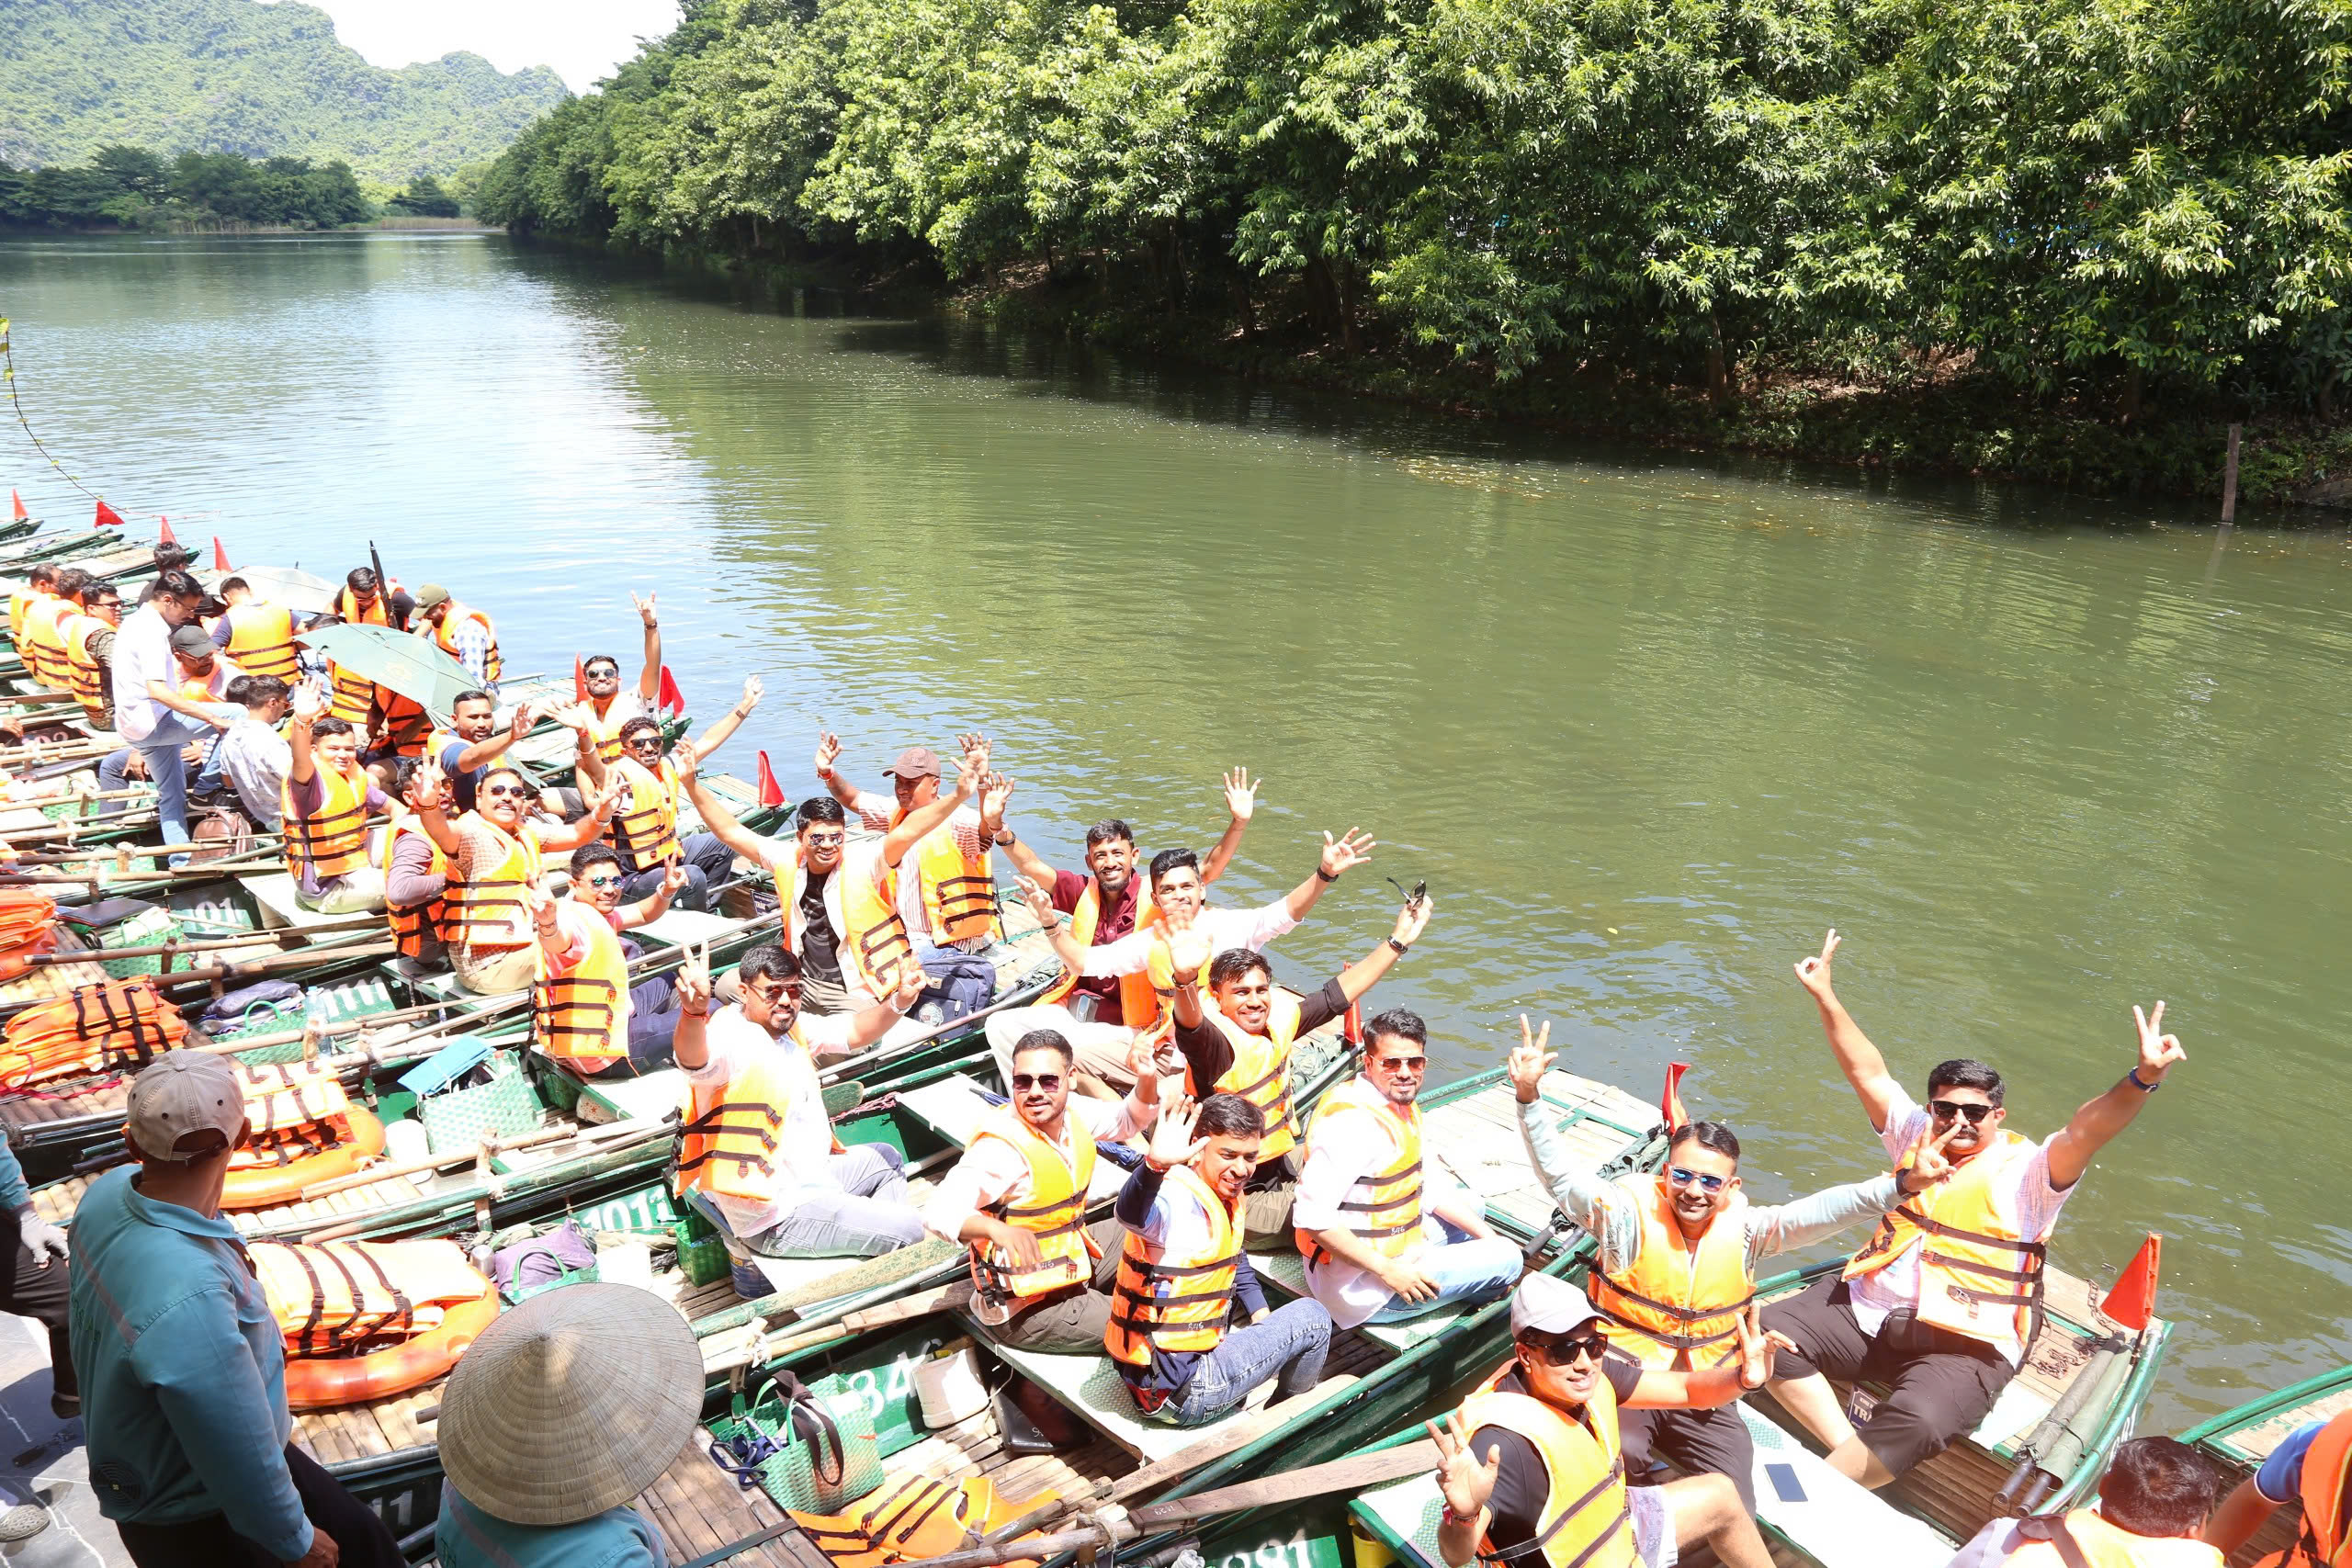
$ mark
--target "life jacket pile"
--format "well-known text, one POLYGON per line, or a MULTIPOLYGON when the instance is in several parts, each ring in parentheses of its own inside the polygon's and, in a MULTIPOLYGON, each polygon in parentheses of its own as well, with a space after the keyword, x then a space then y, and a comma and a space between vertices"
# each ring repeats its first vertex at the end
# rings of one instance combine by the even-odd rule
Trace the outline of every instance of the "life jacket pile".
POLYGON ((1519 1365, 1514 1360, 1504 1365, 1460 1406, 1461 1429, 1474 1435, 1483 1427, 1500 1427, 1528 1440, 1542 1461, 1549 1487, 1533 1541, 1515 1548, 1508 1560, 1498 1553, 1490 1538, 1481 1538, 1478 1561, 1496 1568, 1507 1562, 1521 1568, 1641 1568, 1627 1495, 1615 1394, 1608 1377, 1599 1377, 1579 1422, 1531 1395, 1498 1391, 1497 1385, 1519 1365))
MULTIPOLYGON (((1380 1129, 1389 1148, 1383 1165, 1352 1183, 1340 1205, 1346 1226, 1363 1244, 1387 1257, 1402 1257, 1415 1246, 1422 1226, 1421 1195, 1423 1190, 1420 1111, 1417 1104, 1402 1108, 1402 1113, 1360 1075, 1327 1093, 1315 1111, 1314 1126, 1328 1117, 1349 1116, 1370 1117, 1380 1129)), ((1295 1232, 1295 1242, 1308 1263, 1319 1263, 1328 1256, 1314 1232, 1299 1226, 1295 1232)))
MULTIPOLYGON (((998 1496, 993 1482, 982 1475, 948 1483, 914 1472, 887 1475, 882 1485, 842 1514, 826 1515, 786 1510, 814 1543, 839 1568, 888 1568, 888 1564, 924 1560, 961 1550, 991 1529, 1055 1498, 1051 1491, 1009 1504, 998 1496)), ((1010 1562, 1005 1568, 1035 1568, 1035 1559, 1010 1562)))
MULTIPOLYGON (((1116 983, 1122 1009, 1121 1021, 1132 1029, 1141 1029, 1159 1013, 1162 1006, 1148 975, 1139 972, 1121 976, 1116 983)), ((1093 945, 1102 913, 1100 886, 1091 877, 1069 915, 1071 937, 1081 949, 1093 945)), ((1061 1002, 1074 991, 1078 977, 1066 970, 1040 999, 1045 1006, 1061 1002)), ((1135 930, 1148 929, 1157 920, 1157 912, 1147 889, 1139 889, 1135 930)))
POLYGON ((32 958, 55 952, 57 934, 55 901, 36 888, 20 886, 0 889, 0 983, 18 979, 33 968, 32 958))
POLYGON ((1881 1270, 1921 1240, 1917 1320, 1997 1346, 2029 1344, 2040 1322, 2046 1245, 2022 1240, 2022 1225, 2010 1209, 2016 1167, 2034 1157, 2038 1145, 2016 1133, 2004 1132, 1985 1149, 1958 1167, 1951 1177, 1910 1198, 1883 1216, 1870 1242, 1849 1261, 1842 1273, 1848 1280, 1881 1270))
POLYGON ((1661 1176, 1633 1175, 1616 1183, 1641 1214, 1642 1239, 1633 1268, 1611 1275, 1595 1269, 1587 1285, 1594 1305, 1613 1319, 1610 1343, 1656 1370, 1673 1370, 1687 1350, 1691 1368, 1715 1368, 1739 1360, 1738 1317, 1754 1295, 1744 1219, 1745 1195, 1734 1192, 1695 1245, 1685 1237, 1673 1213, 1671 1191, 1661 1176))
POLYGON ((178 1047, 187 1035, 186 1024, 178 1013, 161 999, 147 976, 109 980, 75 988, 64 996, 34 1004, 12 1019, 0 1035, 0 1090, 20 1090, 63 1079, 106 1072, 134 1071, 156 1055, 178 1047))
POLYGON ((1198 1100, 1214 1092, 1236 1093, 1260 1110, 1267 1128, 1260 1147, 1261 1164, 1283 1157, 1297 1145, 1297 1129, 1291 1100, 1291 1055, 1302 1014, 1298 998, 1278 990, 1272 996, 1266 1034, 1251 1034, 1210 1003, 1207 1017, 1227 1039, 1232 1050, 1232 1063, 1206 1091, 1192 1082, 1188 1068, 1186 1092, 1198 1100))
MULTIPOLYGON (((1170 1168, 1162 1188, 1185 1190, 1210 1218, 1209 1233, 1193 1252, 1173 1252, 1154 1247, 1136 1231, 1126 1234, 1113 1294, 1105 1343, 1111 1358, 1133 1367, 1149 1367, 1154 1347, 1166 1353, 1199 1353, 1213 1350, 1223 1339, 1230 1314, 1244 1230, 1238 1205, 1228 1206, 1188 1164, 1170 1168)), ((1148 1410, 1159 1403, 1144 1391, 1136 1390, 1136 1401, 1148 1410)))
POLYGON ((447 1307, 481 1298, 491 1283, 472 1266, 464 1249, 452 1240, 422 1240, 383 1243, 345 1240, 310 1245, 255 1240, 245 1247, 283 1335, 288 1358, 325 1358, 364 1353, 372 1347, 424 1334, 440 1326, 447 1307))
POLYGON ((243 1066, 238 1069, 252 1134, 247 1144, 230 1157, 231 1169, 273 1168, 285 1166, 352 1140, 354 1134, 347 1094, 335 1074, 315 1064, 286 1063, 243 1066))
POLYGON ((986 1138, 999 1139, 1021 1154, 1028 1168, 1030 1192, 1020 1205, 1002 1200, 988 1213, 1035 1236, 1042 1260, 1036 1267, 1018 1273, 992 1244, 976 1243, 971 1249, 976 1284, 1007 1300, 1014 1307, 1090 1280, 1100 1250, 1085 1225, 1084 1212, 1097 1157, 1094 1140, 1072 1122, 1069 1156, 1035 1132, 1009 1105, 989 1111, 976 1127, 970 1147, 986 1138))

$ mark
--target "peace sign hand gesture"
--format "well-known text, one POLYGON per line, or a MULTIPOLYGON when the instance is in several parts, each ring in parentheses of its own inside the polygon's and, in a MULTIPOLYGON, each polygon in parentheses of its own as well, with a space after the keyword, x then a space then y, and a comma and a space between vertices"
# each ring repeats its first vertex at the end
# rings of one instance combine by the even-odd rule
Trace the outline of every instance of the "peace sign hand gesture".
POLYGON ((2161 1031, 2165 1004, 2160 999, 2148 1013, 2135 1004, 2133 1010, 2139 1043, 2139 1061, 2135 1070, 2142 1082, 2151 1086, 2161 1081, 2171 1066, 2186 1059, 2186 1053, 2177 1037, 2161 1031))
POLYGON ((1794 965, 1795 974, 1805 989, 1817 999, 1826 999, 1834 994, 1831 975, 1831 966, 1834 954, 1840 944, 1840 939, 1832 928, 1827 933, 1819 955, 1808 955, 1794 965))
POLYGON ((1945 1153, 1946 1146, 1967 1122, 1956 1116, 1951 1125, 1942 1134, 1931 1139, 1924 1129, 1915 1142, 1905 1163, 1907 1169, 1897 1172, 1897 1190, 1904 1196, 1913 1196, 1949 1179, 1955 1168, 1945 1153), (1914 1179, 1908 1183, 1904 1179, 1906 1175, 1914 1179))
POLYGON ((1458 1409, 1449 1414, 1442 1428, 1433 1420, 1426 1425, 1441 1453, 1435 1475, 1447 1508, 1455 1517, 1476 1520, 1491 1498, 1499 1474, 1500 1445, 1490 1444, 1483 1463, 1470 1452, 1470 1435, 1458 1409))
POLYGON ((675 989, 683 1012, 699 1015, 707 1011, 712 994, 712 978, 709 965, 708 946, 707 942, 701 946, 686 948, 675 979, 675 989))
POLYGON ((1558 1053, 1547 1051, 1550 1023, 1546 1020, 1538 1031, 1531 1032, 1530 1021, 1523 1013, 1520 1020, 1522 1043, 1511 1049, 1509 1058, 1509 1072, 1519 1103, 1532 1104, 1539 1100, 1542 1075, 1558 1060, 1558 1053))
POLYGON ((1752 1391, 1761 1389, 1771 1378, 1776 1352, 1781 1348, 1796 1354, 1798 1347, 1789 1337, 1778 1330, 1765 1331, 1761 1323, 1762 1302, 1752 1302, 1746 1312, 1736 1320, 1742 1361, 1740 1379, 1743 1388, 1752 1391))
POLYGON ((1041 925, 1050 930, 1059 922, 1059 913, 1053 905, 1051 889, 1046 885, 1025 875, 1016 875, 1016 883, 1024 902, 1041 925))
POLYGON ((1177 1165, 1188 1163, 1206 1147, 1206 1139, 1194 1140, 1192 1133, 1197 1119, 1195 1101, 1189 1096, 1180 1096, 1172 1104, 1165 1108, 1152 1128, 1145 1157, 1147 1165, 1162 1173, 1177 1165))

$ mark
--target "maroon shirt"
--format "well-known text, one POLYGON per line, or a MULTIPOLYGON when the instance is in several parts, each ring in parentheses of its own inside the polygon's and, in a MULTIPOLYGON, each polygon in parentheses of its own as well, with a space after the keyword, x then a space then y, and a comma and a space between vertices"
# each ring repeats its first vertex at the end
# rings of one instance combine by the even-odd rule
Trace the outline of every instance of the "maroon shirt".
MULTIPOLYGON (((1124 889, 1102 911, 1090 945, 1103 945, 1133 932, 1144 878, 1140 870, 1131 875, 1124 889)), ((1094 1017, 1097 1021, 1125 1024, 1117 976, 1080 976, 1071 994, 1098 998, 1094 1017)), ((1091 874, 1057 869, 1052 894, 1052 905, 1065 915, 1073 912, 1087 888, 1094 884, 1091 874)))

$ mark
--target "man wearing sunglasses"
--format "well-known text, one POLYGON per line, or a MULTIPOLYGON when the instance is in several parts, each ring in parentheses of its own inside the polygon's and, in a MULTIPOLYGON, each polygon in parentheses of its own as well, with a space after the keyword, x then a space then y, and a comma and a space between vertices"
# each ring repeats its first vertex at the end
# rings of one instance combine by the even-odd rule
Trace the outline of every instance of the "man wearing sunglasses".
MULTIPOLYGON (((1738 1319, 1753 1300, 1758 1264, 1765 1258, 1807 1247, 1921 1193, 1951 1172, 1939 1141, 1928 1140, 1902 1172, 1826 1190, 1782 1206, 1750 1206, 1741 1190, 1739 1141, 1726 1125, 1703 1120, 1674 1129, 1664 1170, 1611 1179, 1568 1151, 1555 1126, 1561 1111, 1542 1100, 1542 1079, 1558 1057, 1548 1049, 1549 1022, 1534 1034, 1521 1016, 1521 1043, 1508 1058, 1523 1136, 1531 1157, 1560 1212, 1595 1238, 1598 1253, 1589 1284, 1595 1304, 1607 1315, 1612 1346, 1653 1371, 1680 1371, 1726 1365, 1739 1357, 1738 1319)), ((1670 1461, 1690 1473, 1719 1472, 1732 1481, 1747 1513, 1754 1514, 1753 1440, 1737 1410, 1726 1405, 1700 1409, 1625 1411, 1620 1423, 1630 1473, 1645 1473, 1654 1459, 1670 1461)))
POLYGON ((1308 1127, 1294 1204, 1295 1235, 1310 1290, 1339 1327, 1403 1321, 1454 1303, 1481 1303, 1503 1297, 1522 1272, 1521 1248, 1487 1226, 1482 1201, 1423 1156, 1419 1096, 1428 1059, 1426 1024, 1418 1014, 1397 1008, 1377 1015, 1364 1024, 1364 1070, 1323 1097, 1308 1127))
POLYGON ((601 836, 615 807, 616 790, 599 790, 588 813, 576 823, 559 825, 529 818, 533 792, 518 772, 503 767, 490 771, 479 784, 476 810, 451 820, 445 802, 453 799, 441 771, 428 761, 413 778, 420 824, 449 863, 447 951, 459 984, 476 994, 493 994, 529 987, 537 979, 539 946, 526 892, 541 882, 544 852, 568 852, 601 836))
POLYGON ((534 987, 534 1040, 539 1051, 585 1077, 617 1077, 639 1076, 671 1066, 673 1038, 678 1020, 674 976, 663 973, 631 986, 628 966, 643 951, 621 933, 661 917, 685 882, 684 868, 673 865, 667 880, 649 898, 624 904, 626 876, 613 850, 602 842, 581 846, 571 857, 571 896, 560 899, 529 888, 540 960, 534 987))
POLYGON ((650 592, 641 600, 632 591, 630 600, 642 623, 644 661, 635 691, 623 693, 619 662, 615 656, 602 653, 588 657, 581 666, 582 700, 590 718, 587 738, 605 767, 617 762, 622 755, 620 728, 628 719, 651 714, 659 699, 662 648, 655 593, 650 592))
POLYGON ((931 1234, 970 1245, 976 1289, 973 1310, 989 1338, 1009 1348, 1062 1354, 1100 1354, 1112 1309, 1106 1291, 1115 1269, 1122 1234, 1114 1218, 1086 1227, 1084 1214, 1099 1142, 1125 1143, 1150 1127, 1159 1114, 1159 1078, 1145 1064, 1126 1100, 1069 1099, 1074 1052, 1059 1034, 1041 1029, 1020 1042, 1008 1082, 1011 1102, 984 1117, 959 1163, 945 1176, 924 1213, 931 1234))
POLYGON ((621 794, 611 828, 611 841, 630 878, 626 897, 647 897, 664 883, 669 867, 683 863, 688 878, 676 900, 681 908, 704 911, 711 908, 710 887, 725 881, 733 865, 733 852, 715 834, 705 830, 679 839, 678 820, 684 798, 683 768, 696 767, 733 734, 760 701, 763 682, 755 675, 745 680, 741 699, 725 716, 698 737, 684 741, 672 761, 660 723, 648 716, 628 717, 618 728, 620 760, 608 767, 583 743, 580 760, 583 775, 594 785, 616 779, 621 794))
POLYGON ((1820 952, 1795 964, 1798 979, 1816 1002, 1831 1049, 1890 1156, 1899 1162, 1931 1137, 1955 1168, 1950 1179, 1890 1212, 1842 1272, 1770 1309, 1767 1321, 1795 1342, 1774 1393, 1826 1448, 1829 1464, 1869 1487, 1882 1486, 1978 1425, 2015 1373, 2041 1321, 2045 1248, 2060 1213, 2098 1151, 2133 1121, 2185 1053, 2177 1037, 2162 1032, 2163 1002, 2146 1016, 2135 1006, 2139 1060, 2112 1088, 2081 1106, 2063 1129, 2040 1145, 2006 1130, 2001 1075, 1982 1062, 1962 1058, 1940 1062, 1927 1076, 1928 1107, 1913 1102, 1835 994, 1830 965, 1840 941, 1832 930, 1820 952), (1890 1392, 1858 1423, 1840 1406, 1830 1380, 1890 1383, 1890 1392))
POLYGON ((1577 1288, 1548 1274, 1523 1279, 1511 1297, 1510 1323, 1516 1355, 1441 1426, 1429 1423, 1441 1454, 1437 1475, 1443 1504, 1437 1545, 1446 1564, 1464 1568, 1476 1557, 1532 1568, 1663 1568, 1704 1543, 1726 1568, 1767 1568, 1772 1560, 1730 1481, 1719 1474, 1694 1475, 1653 1487, 1627 1485, 1620 1448, 1621 1408, 1692 1409, 1722 1407, 1765 1385, 1781 1339, 1759 1327, 1753 1306, 1737 1320, 1738 1358, 1733 1365, 1683 1371, 1652 1370, 1611 1350, 1604 1318, 1577 1288))
POLYGON ((747 952, 739 967, 740 1000, 713 1011, 707 958, 691 955, 679 972, 681 1015, 674 1041, 675 1058, 692 1088, 676 1169, 681 1190, 724 1230, 733 1253, 782 1258, 867 1257, 911 1245, 923 1235, 921 1215, 910 1204, 900 1151, 883 1144, 839 1147, 825 1111, 815 1058, 851 1052, 883 1037, 920 990, 921 971, 911 971, 889 998, 851 1016, 804 1018, 798 1010, 800 969, 789 953, 771 944, 747 952))

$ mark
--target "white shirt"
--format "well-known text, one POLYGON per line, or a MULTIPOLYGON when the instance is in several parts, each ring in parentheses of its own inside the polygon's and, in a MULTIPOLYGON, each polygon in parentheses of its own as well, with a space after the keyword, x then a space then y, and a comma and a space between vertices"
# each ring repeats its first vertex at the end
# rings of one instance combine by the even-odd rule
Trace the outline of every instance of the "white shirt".
MULTIPOLYGON (((1290 914, 1286 897, 1252 911, 1207 907, 1201 911, 1193 928, 1208 934, 1212 955, 1238 947, 1258 952, 1269 942, 1295 930, 1299 921, 1290 914)), ((1143 972, 1159 934, 1154 929, 1140 929, 1109 943, 1088 947, 1081 975, 1090 977, 1115 976, 1143 972)))
MULTIPOLYGON (((1894 1310, 1917 1306, 1920 1288, 1919 1258, 1925 1237, 1915 1237, 1909 1247, 1885 1267, 1851 1281, 1849 1302, 1861 1332, 1874 1336, 1894 1310)), ((2061 1191, 2051 1186, 2047 1139, 2032 1157, 2013 1168, 2010 1191, 2003 1195, 2018 1217, 2024 1240, 2046 1242, 2073 1188, 2061 1191)), ((1882 1140, 1891 1157, 1899 1164, 1930 1126, 1930 1114, 1897 1088, 1882 1140)), ((2021 1362, 2024 1348, 2012 1337, 1996 1347, 2014 1364, 2021 1362)))
POLYGON ((249 716, 241 718, 220 737, 215 755, 247 812, 263 826, 275 831, 280 827, 282 805, 281 787, 291 768, 291 744, 270 725, 249 716))
POLYGON ((178 684, 178 669, 168 646, 172 628, 151 601, 124 618, 117 631, 112 661, 112 690, 118 735, 134 743, 147 739, 162 716, 170 711, 148 694, 150 682, 178 684))
MULTIPOLYGON (((977 1141, 944 1179, 924 1212, 925 1228, 933 1235, 956 1242, 961 1226, 973 1214, 999 1203, 1025 1204, 1034 1194, 1029 1164, 1020 1151, 1001 1138, 991 1137, 977 1141)), ((1157 1102, 1146 1107, 1132 1095, 1116 1104, 1091 1097, 1073 1094, 1067 1103, 1063 1134, 1057 1146, 1075 1166, 1074 1126, 1094 1141, 1124 1142, 1150 1125, 1157 1116, 1157 1102)))
POLYGON ((776 1227, 807 1196, 841 1190, 831 1170, 832 1135, 810 1051, 835 1055, 849 1048, 850 1016, 798 1017, 792 1035, 779 1041, 745 1017, 738 1004, 714 1010, 706 1025, 707 1060, 703 1067, 685 1069, 690 1084, 722 1089, 758 1052, 774 1052, 784 1057, 783 1071, 797 1082, 775 1153, 781 1174, 776 1199, 765 1203, 709 1194, 737 1238, 748 1238, 776 1227))
MULTIPOLYGON (((1392 1145, 1367 1116, 1336 1115, 1313 1120, 1294 1198, 1293 1223, 1297 1229, 1312 1233, 1344 1227, 1347 1217, 1340 1206, 1353 1185, 1387 1163, 1392 1145)), ((1340 1328, 1358 1326, 1388 1304, 1393 1292, 1373 1271, 1333 1258, 1306 1264, 1306 1276, 1311 1292, 1340 1328)), ((1435 1206, 1467 1190, 1426 1156, 1422 1172, 1422 1239, 1425 1245, 1442 1245, 1444 1234, 1436 1220, 1435 1206)))
MULTIPOLYGON (((854 997, 866 995, 857 971, 848 957, 849 936, 841 891, 844 877, 861 876, 878 884, 884 870, 879 843, 850 843, 845 845, 837 869, 826 877, 822 891, 823 904, 833 933, 845 987, 854 997)), ((761 836, 757 839, 758 858, 764 869, 784 874, 788 886, 798 840, 761 836)), ((798 918, 797 909, 783 910, 787 931, 798 918)))

